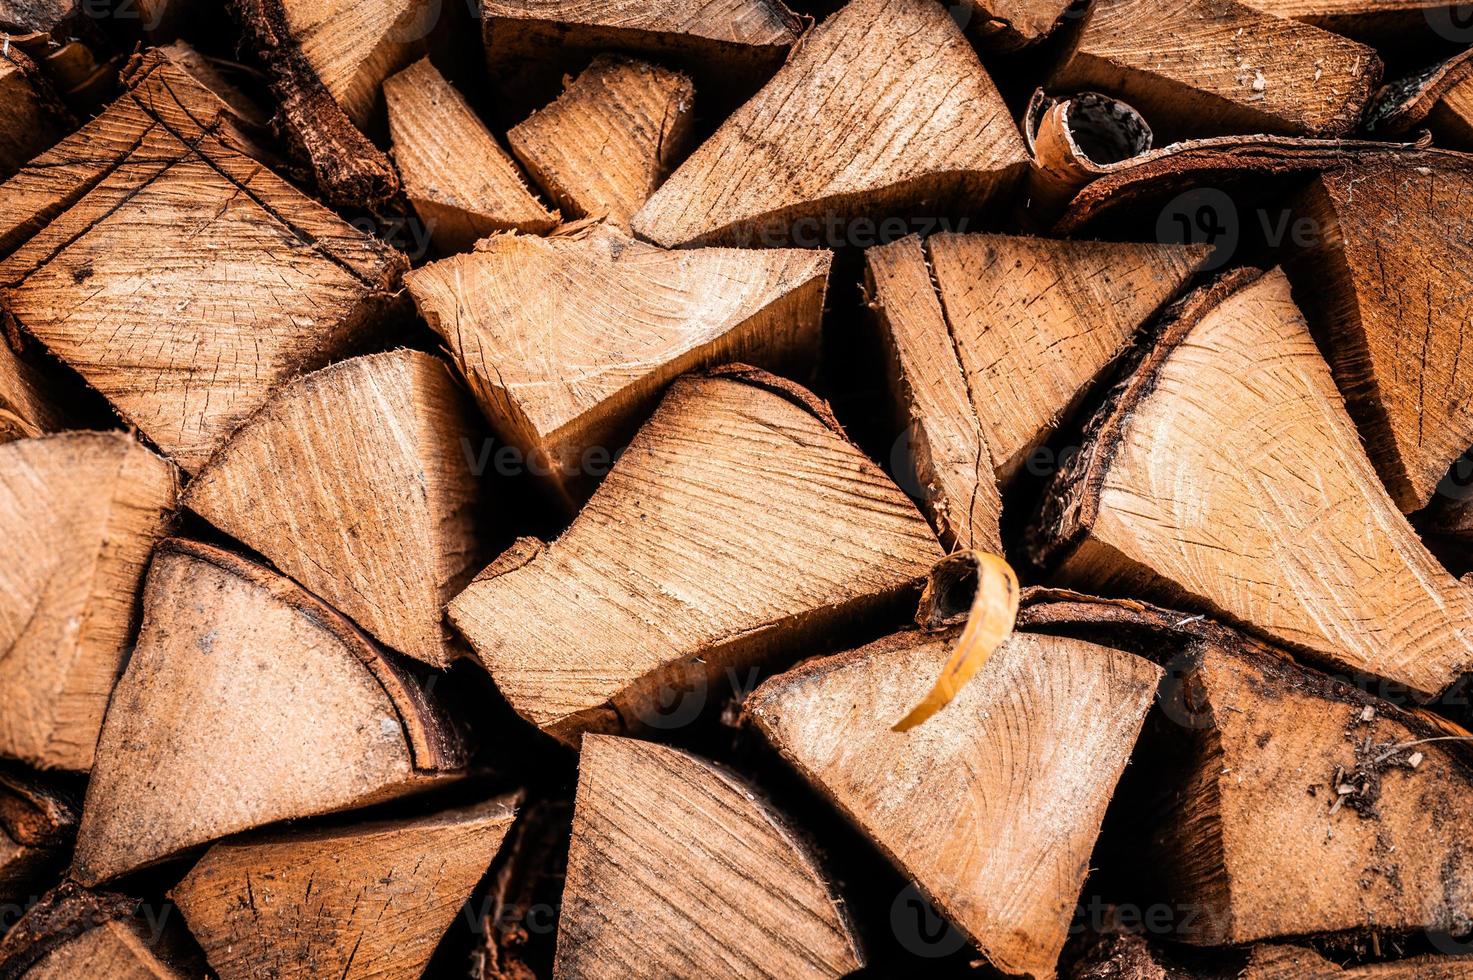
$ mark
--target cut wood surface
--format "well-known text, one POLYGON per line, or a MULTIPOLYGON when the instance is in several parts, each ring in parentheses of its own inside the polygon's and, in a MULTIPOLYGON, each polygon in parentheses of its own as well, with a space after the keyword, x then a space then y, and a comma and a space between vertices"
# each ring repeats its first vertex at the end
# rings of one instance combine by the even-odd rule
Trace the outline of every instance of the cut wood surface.
POLYGON ((1337 136, 1353 131, 1381 76, 1381 63, 1373 49, 1320 29, 1261 13, 1232 0, 1099 0, 1067 59, 1054 71, 1049 87, 1054 90, 1095 89, 1122 97, 1144 113, 1158 131, 1205 136, 1237 132, 1337 136))
POLYGON ((1389 82, 1381 88, 1367 112, 1364 124, 1367 131, 1381 136, 1404 135, 1426 125, 1435 135, 1439 145, 1467 150, 1473 143, 1473 48, 1468 48, 1452 57, 1405 77, 1389 82))
POLYGON ((498 434, 528 454, 535 471, 545 471, 571 505, 581 499, 652 407, 667 384, 684 371, 732 360, 806 373, 816 358, 831 253, 811 250, 658 249, 605 225, 596 225, 578 234, 545 240, 507 235, 482 242, 477 251, 424 266, 405 278, 421 314, 445 341, 498 434))
POLYGON ((1473 156, 1446 154, 1417 166, 1399 166, 1391 160, 1320 174, 1300 197, 1296 209, 1319 229, 1312 245, 1289 269, 1317 335, 1323 337, 1335 378, 1365 439, 1369 453, 1398 506, 1408 513, 1426 506, 1451 465, 1473 442, 1473 364, 1463 365, 1463 338, 1473 317, 1473 286, 1460 273, 1473 261, 1473 244, 1462 236, 1443 234, 1465 197, 1473 193, 1473 156))
POLYGON ((865 964, 842 905, 807 846, 789 830, 784 819, 743 782, 719 766, 681 750, 624 738, 589 736, 581 753, 576 804, 554 974, 565 980, 641 977, 821 978, 843 976, 865 964))
POLYGON ((337 828, 261 835, 215 844, 170 893, 221 980, 257 978, 371 978, 420 977, 439 941, 490 866, 516 815, 516 799, 498 798, 485 803, 425 816, 337 828))
POLYGON ((139 641, 113 697, 98 747, 98 762, 88 788, 71 876, 89 885, 150 865, 230 834, 282 820, 362 806, 436 785, 463 764, 458 736, 411 678, 351 624, 286 578, 208 545, 172 540, 161 545, 148 575, 139 641))
POLYGON ((691 376, 678 381, 566 533, 544 549, 524 549, 515 561, 498 561, 449 606, 452 623, 466 636, 515 710, 556 737, 575 742, 581 732, 637 728, 658 711, 660 685, 694 686, 703 694, 728 668, 741 669, 810 647, 830 632, 907 595, 942 553, 928 525, 904 494, 837 429, 825 407, 794 385, 749 369, 717 376, 691 376))
MULTIPOLYGON (((46 156, 0 188, 0 213, 11 204, 36 208, 30 239, 0 264, 0 302, 15 322, 73 368, 181 467, 191 472, 285 380, 351 351, 379 327, 406 261, 390 247, 363 234, 253 161, 236 153, 195 124, 177 90, 205 91, 168 63, 158 63, 158 87, 140 85, 78 135, 86 161, 61 188, 46 156), (119 140, 132 136, 131 148, 112 153, 119 140), (59 204, 66 210, 38 228, 59 204)), ((200 97, 215 121, 224 110, 217 99, 200 97)), ((66 161, 70 139, 52 151, 66 161)))
POLYGON ((1155 692, 1161 670, 1138 657, 1071 639, 1013 634, 946 708, 912 732, 899 733, 891 727, 922 696, 947 659, 961 631, 900 633, 855 651, 811 662, 763 683, 746 701, 746 714, 792 765, 836 804, 939 909, 977 944, 992 965, 1008 974, 1051 978, 1064 943, 1101 821, 1155 692))
POLYGON ((67 854, 75 834, 77 821, 76 802, 69 794, 46 782, 11 768, 0 769, 0 903, 9 908, 22 908, 41 894, 65 866, 67 854))
POLYGON ((485 503, 469 460, 480 449, 480 429, 471 400, 444 363, 424 353, 401 350, 346 360, 291 383, 249 420, 189 484, 185 505, 329 602, 388 647, 432 664, 445 666, 456 656, 443 620, 443 606, 466 585, 485 560, 479 534, 485 503))
POLYGON ((20 50, 7 45, 0 55, 0 177, 7 176, 64 134, 69 115, 34 62, 20 50))
POLYGON ((1251 948, 1247 965, 1239 976, 1240 980, 1469 980, 1473 975, 1473 956, 1420 955, 1402 960, 1346 966, 1341 966, 1310 949, 1295 946, 1262 944, 1251 948))
POLYGON ((5 650, 0 678, 0 754, 43 768, 89 770, 109 696, 125 662, 145 569, 154 544, 165 535, 176 505, 178 477, 174 467, 122 433, 67 433, 0 444, 0 650, 5 650))
POLYGON ((38 368, 13 350, 4 335, 0 333, 0 443, 20 438, 33 437, 64 428, 68 417, 64 390, 49 373, 38 368))
POLYGON ((767 245, 794 243, 845 244, 849 223, 913 211, 935 216, 976 208, 1020 177, 1027 162, 1019 132, 991 79, 948 11, 930 0, 855 0, 807 34, 782 69, 755 97, 734 113, 662 186, 634 218, 633 227, 641 236, 668 247, 709 241, 767 245))
POLYGON ((670 165, 684 154, 691 132, 694 88, 688 76, 643 61, 615 56, 598 56, 553 102, 507 132, 510 149, 560 208, 564 218, 604 216, 624 227, 669 173, 670 165))
POLYGON ((1012 50, 1037 43, 1050 36, 1062 23, 1073 4, 1071 0, 962 0, 955 5, 956 11, 953 16, 971 32, 977 34, 985 45, 993 49, 1012 50))
POLYGON ((1035 555, 1057 563, 1061 580, 1084 587, 1148 596, 1228 618, 1315 658, 1406 684, 1426 696, 1440 692, 1473 663, 1473 595, 1437 565, 1396 510, 1366 457, 1335 385, 1280 272, 1240 271, 1184 300, 1145 361, 1092 422, 1084 450, 1059 474, 1035 544, 1035 555))
POLYGON ((80 977, 106 977, 110 980, 182 980, 190 974, 177 969, 169 960, 181 952, 177 931, 165 930, 166 919, 157 919, 151 927, 146 918, 137 916, 139 900, 119 894, 86 891, 68 880, 27 906, 26 912, 0 942, 0 976, 10 980, 73 980, 80 977))
POLYGON ((395 162, 402 177, 405 193, 441 250, 454 252, 469 249, 478 239, 498 231, 549 232, 559 220, 533 196, 517 166, 461 96, 425 58, 394 75, 384 85, 395 162))
POLYGON ((1240 0, 1244 5, 1270 15, 1301 21, 1332 32, 1368 42, 1400 42, 1430 40, 1438 17, 1450 28, 1463 24, 1452 15, 1457 6, 1447 0, 1240 0))

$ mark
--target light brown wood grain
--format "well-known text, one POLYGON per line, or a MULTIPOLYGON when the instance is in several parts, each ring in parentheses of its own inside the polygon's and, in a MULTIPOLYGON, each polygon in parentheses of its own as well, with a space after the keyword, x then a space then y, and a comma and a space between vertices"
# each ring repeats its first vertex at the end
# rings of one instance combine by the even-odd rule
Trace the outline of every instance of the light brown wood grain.
POLYGON ((1430 41, 1435 38, 1434 27, 1439 17, 1449 29, 1463 23, 1452 16, 1457 6, 1444 0, 1240 0, 1247 6, 1270 15, 1296 20, 1369 43, 1405 44, 1409 41, 1430 41))
POLYGON ((511 129, 506 136, 511 150, 562 211, 564 219, 604 215, 612 222, 624 227, 665 178, 672 162, 683 156, 692 128, 695 89, 688 76, 645 61, 601 54, 567 86, 560 97, 511 129))
POLYGON ((4 337, 0 335, 0 443, 19 438, 34 437, 64 428, 68 419, 64 400, 69 393, 52 376, 16 353, 4 337))
POLYGON ((287 29, 301 55, 353 123, 361 128, 371 126, 380 103, 380 88, 389 76, 415 59, 424 48, 423 41, 434 18, 442 16, 439 5, 430 0, 388 0, 372 3, 359 3, 352 0, 279 0, 278 4, 287 29))
POLYGON ((1242 980, 1467 980, 1473 976, 1473 956, 1418 955, 1401 960, 1342 966, 1310 949, 1295 946, 1262 944, 1251 949, 1248 963, 1239 975, 1242 980))
POLYGON ((1279 270, 1262 276, 1245 269, 1185 301, 1145 362, 1092 424, 1083 454, 1061 475, 1041 525, 1044 560, 1059 560, 1059 579, 1082 587, 1145 595, 1227 618, 1322 662, 1404 683, 1426 695, 1441 691, 1473 663, 1473 596, 1431 558, 1388 497, 1363 449, 1330 374, 1279 270))
POLYGON ((420 976, 439 942, 491 864, 516 815, 516 800, 505 797, 436 814, 336 828, 257 835, 216 844, 170 892, 216 973, 223 979, 337 977, 345 980, 420 976))
POLYGON ((734 359, 805 375, 816 359, 831 254, 825 251, 706 249, 663 250, 635 240, 606 225, 596 225, 579 234, 545 239, 502 235, 482 243, 475 252, 426 265, 405 278, 420 313, 444 340, 497 433, 527 454, 535 472, 545 472, 570 506, 586 495, 674 377, 688 370, 734 359))
POLYGON ((1021 137, 1001 97, 952 17, 941 6, 926 0, 855 0, 808 33, 776 76, 691 155, 633 218, 635 232, 666 247, 706 242, 772 245, 816 238, 818 244, 848 244, 848 222, 899 213, 941 216, 953 209, 975 209, 1021 176, 1026 163, 1021 137))
POLYGON ((1052 977, 1104 814, 1155 692, 1161 670, 1141 658, 1070 639, 1014 634, 939 714, 908 733, 891 728, 922 695, 945 663, 961 631, 900 633, 855 651, 810 662, 764 683, 746 700, 746 714, 798 772, 820 789, 946 916, 978 945, 991 964, 1009 975, 1052 977))
POLYGON ((0 56, 0 176, 8 176, 62 135, 66 113, 43 80, 35 63, 18 49, 7 48, 0 56))
POLYGON ((443 607, 485 562, 479 534, 486 503, 471 465, 483 441, 473 403, 443 362, 423 353, 400 350, 346 360, 289 384, 242 426, 190 483, 185 501, 189 508, 257 552, 330 603, 387 646, 434 665, 446 666, 456 654, 443 621, 443 607))
POLYGON ((1356 128, 1361 113, 1380 79, 1381 63, 1373 49, 1317 28, 1265 14, 1231 0, 1103 0, 1095 5, 1071 53, 1052 74, 1050 89, 1095 89, 1122 97, 1145 114, 1155 128, 1177 135, 1217 135, 1236 132, 1340 136, 1356 128))
POLYGON ((925 521, 899 489, 807 401, 812 395, 759 373, 731 376, 688 376, 677 383, 567 531, 551 545, 494 565, 449 606, 451 621, 470 642, 508 700, 521 715, 557 737, 575 743, 584 730, 611 731, 644 726, 662 684, 695 687, 701 697, 724 681, 725 671, 793 655, 822 636, 907 596, 942 552, 925 521))
POLYGON ((289 580, 218 548, 173 539, 161 545, 148 575, 139 641, 113 697, 98 745, 98 762, 88 788, 71 875, 90 885, 169 858, 222 837, 284 819, 354 808, 434 786, 455 774, 463 760, 459 739, 411 677, 346 620, 289 580))
POLYGON ((598 978, 712 976, 740 978, 838 978, 865 965, 845 910, 812 854, 776 811, 741 780, 720 767, 685 751, 630 739, 590 735, 580 757, 577 798, 560 922, 554 975, 565 980, 594 980, 598 978))
POLYGON ((1339 386, 1364 437, 1371 459, 1401 510, 1411 512, 1428 505, 1450 465, 1473 444, 1473 366, 1463 364, 1463 343, 1473 317, 1473 284, 1465 284, 1459 274, 1473 259, 1473 245, 1460 235, 1446 233, 1448 218, 1473 189, 1473 156, 1449 155, 1414 166, 1385 162, 1324 173, 1311 182, 1296 203, 1296 211, 1313 223, 1313 240, 1289 269, 1317 335, 1326 338, 1326 349, 1339 386))
POLYGON ((515 230, 538 234, 551 230, 559 220, 533 196, 517 166, 460 95, 426 58, 416 62, 384 82, 395 162, 403 179, 405 192, 436 243, 445 251, 462 251, 471 247, 475 240, 498 231, 515 230))
POLYGON ((0 444, 0 650, 5 650, 0 676, 0 753, 38 767, 89 770, 109 696, 125 662, 145 569, 154 544, 165 535, 176 506, 178 476, 175 468, 124 434, 78 432, 0 444))
POLYGON ((50 951, 23 974, 24 980, 72 980, 84 976, 106 977, 112 980, 184 980, 185 974, 178 971, 157 957, 150 947, 144 928, 140 925, 124 920, 114 920, 84 931, 50 951))

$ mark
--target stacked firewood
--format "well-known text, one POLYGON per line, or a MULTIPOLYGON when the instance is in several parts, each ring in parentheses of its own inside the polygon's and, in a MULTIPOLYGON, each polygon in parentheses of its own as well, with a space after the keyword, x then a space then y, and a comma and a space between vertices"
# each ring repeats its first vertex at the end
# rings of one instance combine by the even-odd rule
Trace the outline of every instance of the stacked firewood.
POLYGON ((846 0, 227 0, 0 1, 0 979, 805 977, 1473 978, 1473 578, 1473 301, 1473 31, 1465 5, 1441 0, 846 0))

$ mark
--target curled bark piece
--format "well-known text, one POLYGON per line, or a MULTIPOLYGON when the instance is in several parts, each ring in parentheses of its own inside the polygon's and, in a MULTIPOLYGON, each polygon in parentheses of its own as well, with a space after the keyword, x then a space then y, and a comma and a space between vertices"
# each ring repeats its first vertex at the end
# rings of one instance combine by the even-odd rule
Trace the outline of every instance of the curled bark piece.
POLYGON ((739 978, 837 978, 865 965, 846 913, 811 853, 787 826, 783 818, 742 781, 716 765, 684 751, 630 739, 590 735, 582 754, 554 974, 567 980, 597 980, 637 976, 715 976, 739 978))
POLYGON ((349 359, 293 382, 249 419, 190 483, 185 502, 190 509, 270 560, 274 565, 328 601, 388 647, 434 665, 447 667, 457 652, 443 623, 443 606, 466 585, 485 557, 478 533, 484 500, 471 463, 482 439, 473 405, 443 362, 423 353, 404 350, 349 359))
POLYGON ((535 198, 515 164, 469 106, 426 57, 384 82, 395 161, 403 178, 405 194, 441 250, 451 252, 469 249, 476 240, 499 231, 548 232, 559 220, 535 198))
POLYGON ((1380 89, 1366 113, 1365 129, 1379 135, 1403 135, 1431 120, 1434 124, 1440 121, 1437 117, 1438 111, 1448 102, 1447 110, 1454 118, 1447 120, 1456 124, 1462 115, 1458 107, 1465 97, 1461 94, 1454 95, 1473 74, 1473 47, 1417 73, 1389 82, 1380 89))
POLYGON ((906 209, 936 216, 978 208, 1021 176, 1027 163, 1018 130, 997 90, 955 22, 942 7, 929 0, 855 0, 807 34, 779 73, 685 162, 635 216, 632 227, 641 236, 668 247, 700 243, 845 245, 853 221, 871 222, 906 209))
POLYGON ((508 145, 535 180, 553 198, 567 219, 601 215, 623 228, 665 178, 672 162, 683 156, 691 133, 694 87, 687 75, 634 59, 600 55, 568 85, 558 99, 508 131, 508 145))
POLYGON ((556 737, 575 744, 583 733, 692 722, 727 669, 743 669, 796 652, 826 633, 900 601, 942 555, 928 525, 903 493, 835 428, 806 404, 808 392, 759 371, 743 375, 681 378, 564 535, 540 552, 505 564, 500 575, 480 577, 450 605, 451 622, 466 636, 515 710, 556 737), (683 692, 674 706, 660 703, 673 692, 683 692))
POLYGON ((443 337, 497 433, 524 452, 531 472, 547 476, 571 509, 585 497, 670 382, 682 372, 737 358, 771 368, 807 372, 818 355, 822 309, 832 255, 826 251, 705 248, 668 251, 634 240, 624 232, 599 223, 576 234, 543 239, 506 235, 487 240, 475 251, 418 268, 406 277, 409 291, 430 326, 443 337))
POLYGON ((1048 86, 1053 90, 1097 89, 1123 98, 1146 114, 1158 131, 1169 129, 1175 135, 1209 136, 1235 132, 1336 136, 1352 132, 1381 77, 1382 64, 1373 49, 1322 30, 1260 13, 1233 0, 1098 0, 1067 57, 1055 71, 1048 86))
POLYGON ((0 686, 0 753, 40 768, 89 770, 110 694, 127 658, 127 643, 137 619, 138 595, 151 551, 173 520, 179 479, 174 467, 122 433, 67 433, 0 444, 0 649, 6 651, 0 686))
POLYGON ((1136 656, 1075 640, 1015 633, 999 649, 987 669, 963 689, 946 709, 913 733, 893 732, 893 720, 920 698, 949 655, 960 629, 904 632, 848 653, 807 662, 762 684, 746 701, 746 715, 785 758, 839 808, 1001 972, 1050 978, 1062 950, 1102 819, 1154 695, 1161 670, 1136 656))
POLYGON ((1179 303, 1156 345, 1090 424, 1083 450, 1057 477, 1031 545, 1035 558, 1056 567, 1062 581, 1099 589, 1126 590, 1231 619, 1314 659, 1405 684, 1425 697, 1441 692, 1473 664, 1473 595, 1439 567, 1395 508, 1377 477, 1282 273, 1240 270, 1179 303))
POLYGON ((1106 173, 1109 165, 1122 163, 1151 151, 1155 136, 1143 117, 1127 103, 1093 92, 1084 92, 1068 98, 1054 98, 1037 89, 1024 116, 1024 138, 1031 161, 1028 187, 1030 216, 1040 223, 1055 221, 1082 187, 1106 173))
POLYGON ((261 976, 264 966, 279 980, 333 976, 343 980, 421 976, 439 941, 492 863, 516 815, 517 797, 502 797, 476 805, 418 817, 328 829, 259 835, 215 844, 171 893, 221 980, 247 980, 261 976))
POLYGON ((161 545, 148 575, 139 643, 113 696, 98 748, 98 765, 89 784, 71 875, 83 884, 94 884, 161 861, 230 834, 283 820, 359 807, 433 786, 456 774, 464 759, 458 736, 409 676, 346 620, 289 580, 218 548, 174 539, 161 545))
POLYGON ((75 836, 77 819, 76 801, 69 794, 40 779, 9 768, 0 769, 0 905, 19 909, 35 897, 66 863, 66 854, 75 836))

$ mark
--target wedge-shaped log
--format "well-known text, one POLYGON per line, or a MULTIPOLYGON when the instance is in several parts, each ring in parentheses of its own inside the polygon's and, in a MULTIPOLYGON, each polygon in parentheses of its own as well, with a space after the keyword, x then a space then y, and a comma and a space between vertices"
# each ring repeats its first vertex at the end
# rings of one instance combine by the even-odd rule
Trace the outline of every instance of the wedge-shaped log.
POLYGON ((664 387, 683 371, 736 359, 778 370, 807 370, 818 354, 822 311, 831 255, 824 251, 707 249, 667 251, 634 240, 607 226, 597 225, 580 235, 546 240, 500 235, 472 252, 418 268, 405 279, 421 313, 446 342, 496 432, 530 456, 535 472, 545 472, 570 503, 580 499, 651 409, 664 387))
POLYGON ((630 739, 591 735, 581 754, 575 814, 559 928, 555 975, 568 980, 646 976, 716 976, 742 978, 835 978, 862 967, 864 960, 844 910, 811 853, 773 809, 744 782, 717 765, 681 750, 630 739))
POLYGON ((751 369, 732 369, 716 376, 690 376, 679 380, 566 533, 546 549, 524 546, 500 558, 449 607, 452 623, 466 636, 515 710, 557 738, 576 743, 582 730, 616 731, 648 719, 661 684, 704 686, 729 670, 797 651, 834 629, 909 593, 941 554, 923 517, 898 488, 845 437, 824 406, 803 389, 751 369))
POLYGON ((484 560, 477 533, 483 496, 467 459, 479 449, 479 427, 473 404, 442 361, 423 353, 401 350, 343 361, 289 384, 238 431, 188 486, 185 504, 332 604, 387 646, 434 665, 445 666, 455 657, 443 619, 443 606, 464 588, 484 560))
POLYGON ((533 195, 515 164, 461 96, 425 58, 394 75, 384 83, 395 162, 402 177, 405 193, 437 245, 446 251, 465 251, 479 238, 507 229, 541 234, 552 229, 559 221, 533 195))
POLYGON ((1066 638, 1014 634, 943 711, 911 733, 891 729, 926 692, 947 661, 961 628, 904 632, 851 652, 810 662, 764 683, 746 701, 746 714, 789 762, 842 810, 935 905, 976 943, 992 964, 1008 974, 1050 978, 1062 950, 1101 821, 1156 690, 1161 669, 1133 655, 1066 638))
POLYGON ((11 908, 23 908, 51 882, 65 866, 67 853, 75 835, 77 819, 76 802, 69 794, 42 780, 8 768, 0 770, 0 903, 11 908))
POLYGON ((1295 208, 1319 230, 1313 243, 1288 269, 1316 334, 1325 338, 1335 378, 1365 439, 1370 456, 1399 507, 1407 513, 1425 507, 1451 465, 1473 442, 1473 366, 1463 364, 1463 337, 1473 316, 1473 283, 1458 273, 1473 262, 1473 243, 1447 231, 1447 218, 1473 190, 1473 156, 1445 154, 1416 166, 1401 166, 1390 160, 1320 174, 1306 189, 1295 208))
POLYGON ((77 432, 0 444, 0 648, 6 651, 0 682, 0 753, 40 768, 90 769, 109 696, 126 660, 127 644, 137 619, 138 595, 151 551, 167 530, 176 505, 178 478, 175 468, 124 434, 77 432))
POLYGON ((411 678, 344 618, 289 580, 218 548, 173 539, 161 545, 148 575, 139 643, 113 696, 98 748, 98 763, 88 787, 71 876, 88 885, 164 860, 221 837, 277 821, 353 808, 427 788, 455 775, 463 754, 457 735, 411 678))
POLYGON ((221 980, 256 978, 267 963, 272 976, 283 979, 332 976, 341 978, 420 977, 439 941, 494 859, 516 815, 516 799, 503 797, 477 805, 419 817, 329 829, 265 835, 215 844, 170 893, 221 980))
POLYGON ((633 227, 642 236, 668 247, 716 241, 744 244, 845 244, 848 221, 870 220, 903 210, 933 215, 976 208, 1022 175, 1026 162, 1021 136, 998 92, 954 20, 943 7, 925 0, 854 0, 807 35, 777 76, 739 110, 675 172, 634 218, 633 227))
POLYGON ((1050 89, 1095 89, 1122 97, 1144 113, 1158 130, 1169 130, 1175 135, 1212 135, 1235 132, 1338 135, 1353 131, 1381 76, 1381 63, 1373 49, 1317 28, 1265 14, 1231 0, 1101 0, 1093 9, 1071 52, 1053 73, 1050 89))
POLYGON ((1424 695, 1439 693, 1473 665, 1473 596, 1431 558, 1394 506, 1376 476, 1282 273, 1241 270, 1181 301, 1152 351, 1091 424, 1083 451, 1060 472, 1034 542, 1034 557, 1057 565, 1061 580, 1085 587, 1144 594, 1230 619, 1319 660, 1401 682, 1424 695))
POLYGON ((952 7, 954 17, 970 32, 976 34, 989 49, 1009 51, 1028 46, 1044 40, 1060 27, 1073 4, 1070 0, 961 0, 952 7))
POLYGON ((507 132, 510 149, 568 218, 602 215, 624 227, 667 175, 671 162, 683 156, 691 130, 694 88, 688 76, 643 61, 606 55, 597 57, 586 70, 570 82, 559 98, 507 132))
POLYGON ((33 60, 18 49, 7 45, 0 55, 0 176, 8 176, 62 135, 70 116, 33 60))
POLYGON ((1432 40, 1436 27, 1452 28, 1466 26, 1455 18, 1456 5, 1444 0, 1240 0, 1244 5, 1270 15, 1296 20, 1339 34, 1372 43, 1405 43, 1416 40, 1432 40))
POLYGON ((528 108, 543 105, 556 96, 563 73, 581 69, 592 56, 611 50, 647 55, 663 63, 673 63, 696 75, 703 91, 718 89, 747 94, 781 65, 802 30, 802 22, 778 0, 494 0, 481 0, 480 9, 484 46, 492 78, 510 93, 531 99, 528 108))
POLYGON ((200 975, 193 960, 178 929, 167 927, 168 916, 160 915, 151 920, 139 914, 141 902, 121 894, 88 891, 67 880, 35 901, 0 942, 0 976, 28 980, 72 980, 79 977, 106 977, 115 980, 179 980, 200 975))

